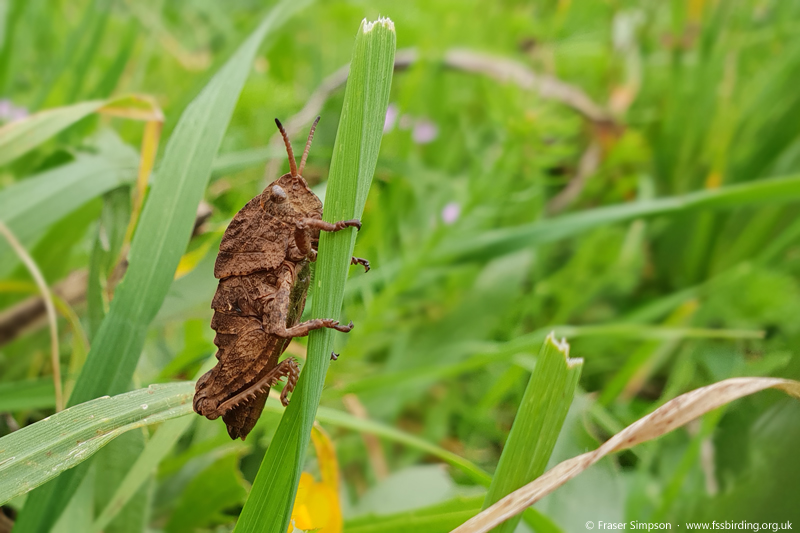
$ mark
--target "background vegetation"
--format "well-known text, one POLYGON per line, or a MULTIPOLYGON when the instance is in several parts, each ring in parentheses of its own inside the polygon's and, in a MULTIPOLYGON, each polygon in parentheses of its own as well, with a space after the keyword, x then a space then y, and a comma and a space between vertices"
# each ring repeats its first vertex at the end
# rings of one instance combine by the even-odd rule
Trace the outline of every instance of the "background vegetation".
MULTIPOLYGON (((316 112, 322 116, 305 175, 323 197, 344 95, 341 68, 349 61, 359 20, 390 16, 397 27, 397 63, 377 166, 354 253, 371 261, 371 273, 352 267, 341 316, 357 325, 350 334, 334 336, 340 359, 330 366, 314 437, 300 489, 309 509, 341 508, 345 531, 446 531, 478 512, 547 331, 569 338, 572 357, 584 358, 580 384, 549 464, 580 454, 682 392, 738 375, 800 378, 800 219, 800 96, 795 77, 800 68, 800 4, 776 0, 649 2, 318 1, 274 6, 247 0, 27 2, 0 1, 0 122, 10 122, 37 111, 83 103, 55 136, 12 138, 0 152, 0 217, 31 255, 56 296, 58 351, 66 402, 161 384, 187 394, 176 382, 194 379, 215 355, 209 305, 217 283, 211 271, 222 233, 235 212, 289 166, 275 138, 274 117, 286 119, 298 146, 316 112), (78 376, 90 350, 107 367, 78 376), (152 190, 143 203, 149 163, 156 152, 152 190), (126 305, 147 290, 147 304, 126 305), (198 151, 181 151, 191 134, 198 151), (129 278, 114 292, 129 260, 129 278)), ((583 532, 585 521, 800 520, 799 404, 775 392, 764 392, 707 415, 695 424, 601 462, 535 506, 539 515, 518 527, 583 532)), ((74 475, 56 531, 231 531, 283 412, 272 402, 247 441, 230 442, 222 423, 191 415, 124 433, 74 475), (121 510, 108 503, 131 486, 121 510)), ((49 330, 31 273, 3 238, 0 249, 0 435, 52 416, 56 406, 49 330)), ((10 519, 26 504, 23 495, 2 509, 10 519)), ((303 359, 305 340, 288 350, 303 359)))

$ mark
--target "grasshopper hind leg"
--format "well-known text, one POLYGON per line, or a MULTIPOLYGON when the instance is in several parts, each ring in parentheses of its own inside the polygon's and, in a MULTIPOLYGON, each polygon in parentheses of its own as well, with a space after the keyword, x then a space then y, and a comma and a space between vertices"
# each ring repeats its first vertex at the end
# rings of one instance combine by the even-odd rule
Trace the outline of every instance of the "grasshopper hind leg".
POLYGON ((299 376, 299 368, 296 362, 292 357, 284 360, 268 373, 255 383, 227 400, 218 407, 219 411, 223 412, 227 412, 237 407, 241 404, 255 400, 262 394, 268 394, 269 388, 276 384, 282 377, 287 376, 287 383, 281 395, 281 401, 284 406, 288 405, 288 394, 293 391, 299 376))
POLYGON ((295 360, 290 358, 280 363, 257 382, 229 399, 219 406, 219 411, 224 413, 223 418, 229 434, 232 439, 240 438, 244 440, 259 419, 271 387, 279 381, 282 377, 286 376, 287 380, 280 397, 283 406, 288 406, 288 396, 295 388, 299 374, 299 369, 295 360))
POLYGON ((244 440, 256 424, 259 419, 268 396, 268 391, 259 395, 253 400, 242 404, 230 410, 222 416, 223 421, 226 425, 227 431, 231 439, 236 439, 240 438, 244 440))

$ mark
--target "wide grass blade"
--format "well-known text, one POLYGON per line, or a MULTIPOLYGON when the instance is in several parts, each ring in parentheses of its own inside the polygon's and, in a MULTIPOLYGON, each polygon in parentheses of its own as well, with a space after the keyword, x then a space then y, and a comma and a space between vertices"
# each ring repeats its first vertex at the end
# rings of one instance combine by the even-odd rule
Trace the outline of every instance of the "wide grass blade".
MULTIPOLYGON (((396 40, 393 23, 386 18, 373 23, 363 22, 357 34, 333 156, 324 209, 324 220, 331 221, 361 217, 377 161, 392 78, 396 40)), ((265 532, 284 533, 287 529, 311 431, 322 391, 333 344, 333 330, 324 329, 312 332, 309 339, 308 357, 290 404, 286 410, 264 459, 235 529, 237 533, 265 532)), ((316 275, 313 285, 313 317, 339 317, 350 258, 356 237, 355 229, 335 233, 323 232, 320 241, 316 275)))
MULTIPOLYGON (((166 146, 164 158, 142 214, 129 254, 129 267, 125 277, 117 289, 109 311, 96 336, 84 367, 76 383, 69 404, 74 405, 105 394, 114 394, 127 390, 144 343, 148 326, 157 313, 172 282, 176 268, 190 238, 197 208, 209 178, 212 164, 259 46, 265 36, 283 23, 305 3, 282 0, 268 15, 184 112, 166 146)), ((16 526, 17 533, 40 531, 57 519, 69 499, 76 480, 70 478, 81 476, 82 470, 69 472, 58 480, 58 488, 51 484, 34 494, 27 503, 16 526)))
MULTIPOLYGON (((129 148, 120 146, 120 150, 88 156, 80 156, 75 161, 41 173, 16 183, 0 191, 0 218, 29 250, 51 225, 92 199, 120 186, 130 184, 135 180, 138 161, 136 153, 129 148)), ((0 245, 0 276, 7 274, 19 262, 4 240, 0 245)))
MULTIPOLYGON (((554 448, 573 398, 583 365, 583 359, 569 359, 569 345, 565 342, 558 342, 551 332, 544 342, 500 458, 499 463, 483 505, 484 510, 503 497, 541 475, 545 468, 554 448)), ((509 533, 514 531, 519 521, 520 516, 515 516, 496 528, 496 532, 509 533)))
POLYGON ((453 239, 451 244, 445 243, 440 251, 440 257, 451 259, 459 257, 470 257, 488 254, 493 256, 507 253, 529 246, 563 239, 597 227, 641 218, 675 214, 704 209, 726 209, 768 203, 777 204, 800 201, 800 175, 781 178, 761 180, 712 190, 705 190, 680 196, 628 203, 597 208, 519 226, 487 231, 464 239, 453 239))
POLYGON ((191 400, 194 390, 192 381, 166 385, 157 385, 112 397, 103 397, 72 407, 10 434, 0 439, 0 504, 29 491, 90 457, 101 448, 119 435, 132 429, 160 422, 191 413, 191 400))

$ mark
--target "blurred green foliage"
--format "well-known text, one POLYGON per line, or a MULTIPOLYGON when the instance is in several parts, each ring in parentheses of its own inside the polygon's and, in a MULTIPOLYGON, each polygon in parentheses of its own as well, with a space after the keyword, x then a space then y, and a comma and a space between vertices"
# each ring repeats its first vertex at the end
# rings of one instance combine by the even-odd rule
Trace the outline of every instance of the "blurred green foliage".
MULTIPOLYGON (((800 70, 800 4, 781 0, 618 2, 429 0, 400 2, 319 0, 270 34, 259 50, 226 132, 204 197, 212 213, 191 238, 189 272, 174 281, 149 329, 131 386, 190 379, 215 352, 209 304, 217 284, 211 271, 219 239, 230 218, 288 164, 273 144, 273 118, 290 119, 350 57, 357 21, 389 15, 397 28, 398 58, 415 56, 395 73, 382 148, 354 253, 374 266, 369 275, 352 268, 342 313, 357 328, 335 338, 340 359, 330 367, 321 405, 340 413, 361 406, 375 423, 395 427, 470 461, 490 473, 495 470, 546 330, 569 324, 571 356, 585 358, 580 387, 549 464, 577 455, 682 392, 733 376, 800 377, 800 210, 800 95, 795 77, 800 70), (735 201, 647 212, 650 205, 740 190, 735 201), (634 206, 644 209, 625 217, 606 216, 612 206, 634 206), (604 113, 587 117, 586 98, 604 113), (779 196, 762 194, 781 179, 779 196), (504 237, 502 247, 481 244, 504 237)), ((133 93, 152 96, 166 115, 154 182, 177 119, 273 6, 255 1, 0 0, 0 122, 44 109, 133 93)), ((586 520, 735 520, 800 522, 799 408, 796 402, 768 391, 739 401, 691 426, 596 465, 535 507, 563 531, 583 531, 586 520)), ((96 334, 129 216, 143 123, 93 114, 0 168, 0 218, 16 231, 52 286, 76 271, 92 271, 88 297, 70 300, 83 328, 60 318, 61 363, 69 389, 86 357, 81 341, 96 334)), ((383 433, 380 445, 331 418, 323 421, 337 448, 346 531, 446 531, 479 510, 484 490, 464 469, 433 467, 439 456, 383 433)), ((231 531, 277 425, 278 415, 268 409, 246 443, 229 441, 222 424, 197 417, 108 531, 231 531)), ((5 242, 0 247, 0 419, 0 435, 52 415, 48 332, 18 309, 36 288, 5 242)), ((125 472, 152 434, 132 433, 100 453, 57 527, 94 521, 125 472)), ((344 90, 326 93, 305 177, 323 196, 344 90)), ((307 470, 318 473, 316 458, 309 454, 307 470)))

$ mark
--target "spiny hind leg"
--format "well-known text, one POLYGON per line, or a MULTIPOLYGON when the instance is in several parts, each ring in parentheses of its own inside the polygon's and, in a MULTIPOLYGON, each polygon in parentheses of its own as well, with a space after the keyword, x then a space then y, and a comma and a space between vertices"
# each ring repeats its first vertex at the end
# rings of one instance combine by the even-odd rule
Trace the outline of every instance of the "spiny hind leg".
POLYGON ((281 362, 273 369, 254 384, 226 401, 218 407, 218 411, 223 414, 228 411, 234 408, 243 402, 253 400, 260 394, 266 392, 283 377, 287 376, 287 382, 280 396, 281 401, 284 406, 288 405, 288 396, 295 388, 299 375, 299 368, 296 362, 293 358, 288 358, 281 362))

